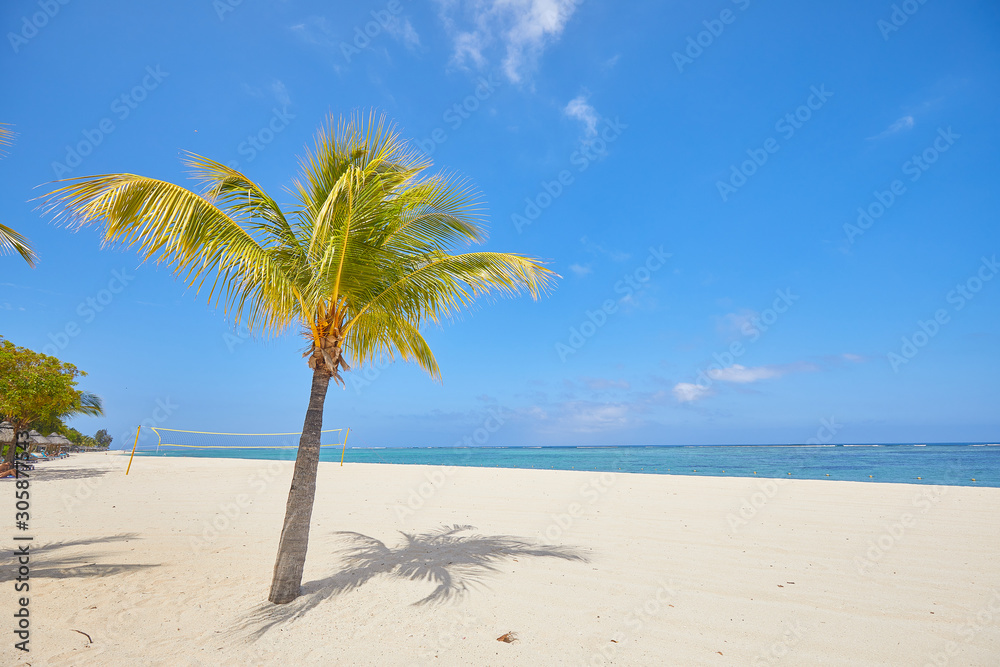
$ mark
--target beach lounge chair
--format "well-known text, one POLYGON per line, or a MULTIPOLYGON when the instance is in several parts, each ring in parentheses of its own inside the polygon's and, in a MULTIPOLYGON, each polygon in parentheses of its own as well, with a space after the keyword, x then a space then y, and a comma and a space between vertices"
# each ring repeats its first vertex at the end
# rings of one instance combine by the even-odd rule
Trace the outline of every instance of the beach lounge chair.
MULTIPOLYGON (((14 468, 5 462, 0 462, 0 478, 14 477, 15 472, 14 468)), ((34 466, 25 462, 18 461, 18 468, 23 471, 28 470, 34 470, 34 466)))

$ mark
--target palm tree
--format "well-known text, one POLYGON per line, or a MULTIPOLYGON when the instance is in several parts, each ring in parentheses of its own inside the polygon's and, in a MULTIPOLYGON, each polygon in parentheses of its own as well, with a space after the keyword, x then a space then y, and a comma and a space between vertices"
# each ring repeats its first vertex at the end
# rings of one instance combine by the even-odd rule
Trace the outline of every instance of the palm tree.
POLYGON ((431 161, 411 149, 385 117, 372 114, 366 120, 356 115, 335 125, 332 117, 317 133, 313 150, 307 152, 288 192, 295 203, 285 211, 257 183, 226 165, 189 153, 186 160, 204 189, 200 195, 175 184, 132 174, 114 174, 78 178, 51 193, 49 204, 72 225, 103 224, 105 244, 136 245, 141 257, 167 263, 190 286, 210 285, 209 302, 223 302, 226 314, 253 332, 274 334, 298 325, 307 341, 308 366, 313 370, 311 391, 299 445, 269 595, 271 603, 287 603, 298 596, 307 547, 316 480, 324 402, 330 380, 343 384, 341 373, 384 356, 416 363, 437 380, 441 371, 419 328, 427 322, 436 323, 473 304, 477 297, 494 294, 509 296, 527 291, 534 299, 549 288, 556 276, 532 258, 497 252, 450 253, 454 247, 485 240, 479 196, 467 183, 439 174, 427 174, 431 161))

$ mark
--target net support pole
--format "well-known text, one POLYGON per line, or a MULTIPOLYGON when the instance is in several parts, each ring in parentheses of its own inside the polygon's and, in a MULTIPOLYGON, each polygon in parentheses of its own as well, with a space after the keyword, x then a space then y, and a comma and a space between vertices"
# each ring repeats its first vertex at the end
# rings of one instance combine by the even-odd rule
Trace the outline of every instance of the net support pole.
POLYGON ((137 444, 141 428, 141 424, 137 429, 136 436, 133 448, 130 457, 128 466, 125 474, 128 475, 137 444))
POLYGON ((340 464, 341 468, 343 466, 344 458, 344 457, 346 453, 346 446, 347 438, 349 435, 350 429, 348 428, 346 433, 345 436, 343 445, 342 456, 340 464))

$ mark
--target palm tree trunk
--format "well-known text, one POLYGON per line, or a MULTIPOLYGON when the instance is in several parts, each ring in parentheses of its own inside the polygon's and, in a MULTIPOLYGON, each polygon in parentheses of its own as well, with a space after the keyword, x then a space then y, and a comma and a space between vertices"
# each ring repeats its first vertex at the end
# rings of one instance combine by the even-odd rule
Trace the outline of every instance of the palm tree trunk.
POLYGON ((308 544, 309 528, 315 493, 317 471, 319 459, 324 403, 331 375, 325 368, 317 368, 314 372, 309 403, 299 444, 273 575, 272 583, 268 599, 274 604, 285 604, 295 599, 299 594, 308 544))
MULTIPOLYGON (((22 431, 18 423, 16 422, 12 424, 12 429, 14 436, 14 438, 5 454, 5 458, 4 462, 10 465, 14 465, 14 460, 17 455, 17 444, 21 439, 22 431)), ((23 433, 25 442, 29 436, 25 430, 23 433)))

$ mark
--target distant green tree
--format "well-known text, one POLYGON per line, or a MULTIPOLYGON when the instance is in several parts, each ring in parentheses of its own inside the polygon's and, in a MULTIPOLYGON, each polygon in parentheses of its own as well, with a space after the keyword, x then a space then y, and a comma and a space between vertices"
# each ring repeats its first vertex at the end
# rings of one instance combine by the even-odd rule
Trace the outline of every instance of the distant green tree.
POLYGON ((101 429, 96 432, 94 438, 98 447, 106 449, 108 448, 113 440, 113 437, 109 435, 108 431, 105 429, 101 429))
MULTIPOLYGON (((0 337, 0 420, 9 422, 13 426, 16 442, 19 437, 24 438, 30 429, 35 428, 45 432, 59 430, 63 419, 77 415, 103 415, 101 399, 94 394, 76 389, 76 379, 87 374, 70 364, 65 363, 54 357, 20 347, 0 337)), ((16 447, 12 446, 6 452, 5 461, 12 464, 16 453, 16 447)))
POLYGON ((61 432, 73 445, 83 448, 96 448, 98 444, 95 438, 84 434, 74 428, 64 428, 61 432))

